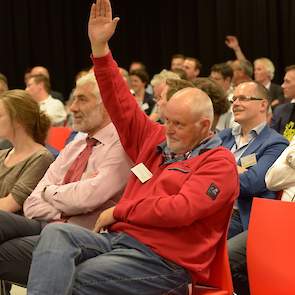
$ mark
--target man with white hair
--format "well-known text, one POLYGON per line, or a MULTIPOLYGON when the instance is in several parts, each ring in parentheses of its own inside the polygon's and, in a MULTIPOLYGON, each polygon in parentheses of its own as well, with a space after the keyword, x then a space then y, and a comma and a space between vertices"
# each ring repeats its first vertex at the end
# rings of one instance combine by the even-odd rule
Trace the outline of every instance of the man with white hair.
MULTIPOLYGON (((269 92, 269 96, 271 107, 273 108, 279 104, 282 104, 285 100, 281 86, 272 82, 273 78, 274 78, 275 68, 271 60, 265 57, 260 57, 262 58, 257 58, 254 62, 254 80, 262 84, 269 92)), ((245 62, 246 58, 239 45, 238 37, 234 36, 227 36, 225 41, 226 45, 234 51, 236 56, 237 60, 245 62)))
POLYGON ((159 73, 153 76, 153 77, 150 84, 152 85, 153 89, 154 100, 156 101, 156 109, 150 116, 151 120, 156 121, 160 121, 162 120, 162 116, 161 111, 159 108, 159 104, 160 104, 162 100, 162 96, 161 95, 166 85, 167 78, 168 79, 180 79, 180 77, 175 73, 171 71, 164 69, 159 73))
POLYGON ((272 82, 272 81, 274 77, 275 68, 271 60, 267 58, 263 57, 259 58, 254 61, 254 80, 262 84, 269 92, 269 97, 272 108, 273 107, 284 102, 284 98, 283 91, 280 85, 277 84, 272 82))
POLYGON ((217 244, 226 233, 229 218, 234 200, 238 193, 238 177, 233 156, 229 151, 219 146, 220 140, 209 131, 213 120, 213 108, 210 98, 198 88, 185 88, 173 95, 165 107, 165 126, 151 121, 140 109, 122 78, 108 48, 108 42, 114 31, 119 18, 112 19, 110 4, 108 0, 101 0, 92 5, 89 23, 89 34, 91 42, 95 74, 101 91, 104 103, 118 131, 122 143, 127 153, 136 164, 122 197, 117 205, 103 212, 96 223, 95 232, 86 231, 79 227, 70 225, 63 229, 58 225, 50 225, 44 229, 33 257, 28 286, 28 294, 127 294, 131 295, 146 294, 186 294, 191 279, 205 285, 210 285, 208 278, 210 263, 215 257, 217 244), (108 228, 108 233, 97 234, 103 228, 108 228), (224 182, 225 177, 232 181, 224 182))
POLYGON ((73 95, 73 100, 70 109, 73 114, 74 129, 86 133, 84 137, 75 140, 68 144, 49 168, 44 176, 24 204, 24 217, 19 215, 0 212, 0 279, 26 284, 30 265, 32 252, 41 231, 47 223, 55 222, 64 223, 74 223, 90 229, 94 227, 97 217, 101 211, 116 204, 121 195, 129 174, 130 162, 123 149, 116 130, 102 102, 99 90, 93 73, 89 73, 78 80, 73 95), (86 151, 89 159, 85 158, 86 151))

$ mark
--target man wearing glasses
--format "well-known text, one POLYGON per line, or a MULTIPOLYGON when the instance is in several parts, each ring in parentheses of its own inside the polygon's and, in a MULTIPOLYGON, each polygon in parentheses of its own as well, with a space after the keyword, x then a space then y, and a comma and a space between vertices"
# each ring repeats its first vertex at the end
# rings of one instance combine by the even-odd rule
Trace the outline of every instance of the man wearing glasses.
POLYGON ((222 145, 231 150, 235 157, 240 177, 240 195, 235 205, 229 229, 228 239, 246 230, 248 226, 251 207, 253 197, 263 197, 272 199, 276 198, 275 193, 267 190, 264 179, 268 169, 275 161, 287 146, 288 142, 279 134, 267 125, 267 114, 269 106, 268 93, 267 89, 257 82, 252 81, 241 83, 235 88, 232 103, 234 119, 240 125, 224 130, 218 134, 222 140, 222 145))

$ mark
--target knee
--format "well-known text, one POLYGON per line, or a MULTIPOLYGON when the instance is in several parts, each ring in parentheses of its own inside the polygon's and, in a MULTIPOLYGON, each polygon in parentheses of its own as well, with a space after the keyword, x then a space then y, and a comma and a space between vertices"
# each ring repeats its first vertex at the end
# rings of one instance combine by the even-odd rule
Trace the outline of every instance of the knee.
POLYGON ((64 241, 71 240, 71 237, 74 230, 73 225, 69 224, 59 223, 53 223, 46 225, 44 229, 42 231, 40 236, 39 245, 41 242, 56 243, 60 243, 64 241))

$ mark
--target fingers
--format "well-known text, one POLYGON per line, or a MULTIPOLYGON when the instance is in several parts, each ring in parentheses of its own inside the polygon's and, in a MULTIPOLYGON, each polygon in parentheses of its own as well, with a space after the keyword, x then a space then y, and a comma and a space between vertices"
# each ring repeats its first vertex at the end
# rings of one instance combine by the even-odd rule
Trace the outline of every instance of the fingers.
POLYGON ((105 4, 105 16, 108 18, 112 19, 112 11, 111 7, 110 2, 109 0, 104 0, 105 4))
POLYGON ((95 225, 94 230, 93 228, 93 232, 97 232, 96 233, 100 232, 101 228, 102 228, 100 222, 98 221, 95 225))
POLYGON ((96 17, 96 5, 94 2, 91 7, 90 14, 90 19, 95 19, 96 17))
POLYGON ((113 22, 114 29, 115 31, 118 21, 119 23, 120 18, 119 17, 115 17, 117 18, 114 18, 112 22, 113 22))

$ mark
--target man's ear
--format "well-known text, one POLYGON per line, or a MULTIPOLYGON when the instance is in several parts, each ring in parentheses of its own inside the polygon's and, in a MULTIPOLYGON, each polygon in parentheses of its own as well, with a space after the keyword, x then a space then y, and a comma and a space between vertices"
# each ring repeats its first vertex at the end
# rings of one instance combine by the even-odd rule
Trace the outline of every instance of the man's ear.
POLYGON ((269 100, 265 99, 261 101, 262 109, 263 107, 263 112, 268 112, 269 106, 270 106, 268 101, 269 100))
POLYGON ((209 119, 210 118, 202 118, 199 122, 202 129, 202 132, 206 133, 210 130, 211 124, 211 123, 209 119))

